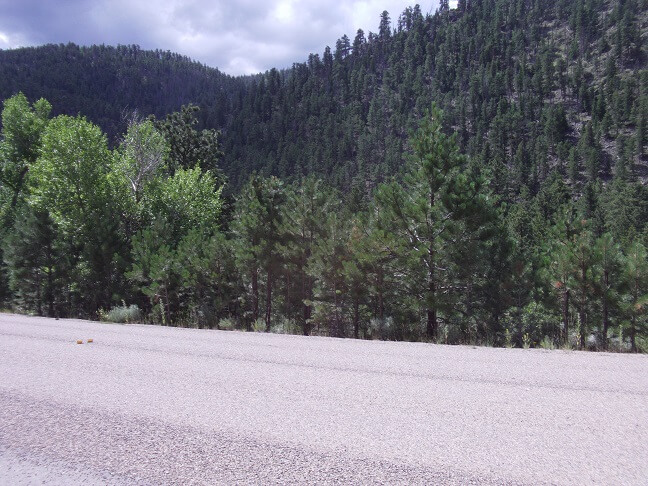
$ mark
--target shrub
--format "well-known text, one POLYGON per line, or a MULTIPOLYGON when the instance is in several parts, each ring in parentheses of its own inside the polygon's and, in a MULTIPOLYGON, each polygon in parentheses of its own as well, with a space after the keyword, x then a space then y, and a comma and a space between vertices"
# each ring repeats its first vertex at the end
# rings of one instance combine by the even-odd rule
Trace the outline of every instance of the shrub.
POLYGON ((124 305, 111 308, 108 312, 104 310, 100 311, 100 319, 103 321, 118 323, 133 323, 140 322, 141 318, 141 312, 138 306, 134 305, 128 306, 124 305))
POLYGON ((272 332, 279 334, 300 334, 300 328, 295 320, 284 318, 280 318, 272 327, 272 332))
POLYGON ((508 348, 513 348, 512 334, 510 330, 507 328, 506 327, 505 334, 505 339, 504 337, 505 347, 508 348))
POLYGON ((523 348, 525 349, 529 349, 531 346, 532 342, 530 337, 528 333, 525 333, 523 336, 523 348))
POLYGON ((542 349, 546 349, 551 350, 556 349, 555 343, 551 337, 545 335, 539 345, 542 349))
POLYGON ((256 332, 265 332, 266 328, 266 324, 264 319, 260 318, 257 319, 257 320, 253 322, 252 327, 253 331, 256 332))
POLYGON ((230 318, 224 318, 226 319, 221 319, 218 323, 218 329, 223 330, 231 330, 235 329, 236 325, 236 323, 234 319, 230 318))
POLYGON ((370 334, 372 339, 386 340, 390 337, 394 323, 392 317, 387 317, 382 319, 376 318, 371 319, 369 328, 370 334))

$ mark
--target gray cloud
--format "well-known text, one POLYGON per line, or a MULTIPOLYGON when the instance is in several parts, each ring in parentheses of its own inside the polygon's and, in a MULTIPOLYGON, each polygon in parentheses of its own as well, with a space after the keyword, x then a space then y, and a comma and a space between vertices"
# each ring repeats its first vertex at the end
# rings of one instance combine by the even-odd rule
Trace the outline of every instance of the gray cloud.
MULTIPOLYGON (((138 44, 145 49, 163 49, 180 53, 230 74, 246 74, 291 66, 293 62, 305 61, 309 53, 321 53, 326 45, 333 47, 337 39, 346 33, 352 40, 358 27, 368 32, 377 30, 380 13, 386 9, 394 22, 406 7, 412 5, 411 0, 356 0, 334 3, 329 0, 239 0, 234 2, 219 0, 170 0, 162 3, 149 0, 0 0, 0 48, 10 48, 48 43, 107 44, 138 44)), ((424 13, 434 10, 438 2, 434 0, 421 6, 424 13)))

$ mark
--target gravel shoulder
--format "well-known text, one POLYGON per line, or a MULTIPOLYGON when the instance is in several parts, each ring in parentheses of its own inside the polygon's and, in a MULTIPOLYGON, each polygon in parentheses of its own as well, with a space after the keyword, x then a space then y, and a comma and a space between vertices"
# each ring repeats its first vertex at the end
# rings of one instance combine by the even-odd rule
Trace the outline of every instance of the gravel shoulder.
POLYGON ((76 320, 57 320, 0 314, 0 484, 463 484, 648 484, 648 356, 577 352, 462 347, 182 329, 134 325, 124 326, 76 320), (93 344, 77 345, 75 340, 93 338, 93 344))

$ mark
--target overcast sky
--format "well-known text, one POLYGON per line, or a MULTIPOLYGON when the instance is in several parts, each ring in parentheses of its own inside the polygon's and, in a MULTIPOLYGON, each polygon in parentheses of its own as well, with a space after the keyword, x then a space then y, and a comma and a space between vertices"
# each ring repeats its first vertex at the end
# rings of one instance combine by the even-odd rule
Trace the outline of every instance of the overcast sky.
MULTIPOLYGON (((378 31, 380 12, 387 9, 394 23, 405 8, 417 2, 413 0, 241 0, 234 1, 216 0, 0 0, 0 49, 46 44, 74 42, 81 45, 100 44, 138 44, 144 49, 162 49, 180 53, 230 74, 250 74, 276 67, 290 67, 293 62, 304 62, 310 52, 321 53, 326 45, 334 47, 336 40, 346 33, 352 41, 358 28, 362 28, 366 33, 378 31)), ((430 0, 419 3, 424 14, 435 10, 439 0, 430 0)))

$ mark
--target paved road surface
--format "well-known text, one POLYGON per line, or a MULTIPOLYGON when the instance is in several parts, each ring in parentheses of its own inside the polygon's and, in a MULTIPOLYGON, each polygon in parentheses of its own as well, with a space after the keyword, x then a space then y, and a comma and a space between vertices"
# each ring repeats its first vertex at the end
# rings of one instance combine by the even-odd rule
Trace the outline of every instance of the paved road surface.
POLYGON ((565 484, 648 485, 648 356, 438 346, 413 343, 370 342, 337 339, 104 324, 75 320, 59 320, 0 315, 0 484, 120 484, 474 484, 565 484), (76 345, 75 340, 93 338, 95 343, 76 345))

